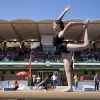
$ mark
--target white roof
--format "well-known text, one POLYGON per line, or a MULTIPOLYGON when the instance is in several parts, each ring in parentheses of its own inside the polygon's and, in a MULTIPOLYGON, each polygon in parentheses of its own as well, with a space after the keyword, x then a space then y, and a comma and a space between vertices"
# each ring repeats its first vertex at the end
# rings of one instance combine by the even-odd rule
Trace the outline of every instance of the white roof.
MULTIPOLYGON (((36 41, 41 41, 41 35, 53 35, 54 33, 52 26, 53 23, 55 19, 47 19, 39 20, 35 21, 37 20, 27 19, 22 18, 20 19, 14 19, 9 21, 4 19, 0 19, 0 40, 5 40, 9 41, 15 39, 19 41, 30 41, 32 39, 36 41)), ((95 41, 100 40, 100 19, 96 20, 91 20, 89 26, 88 30, 89 38, 90 41, 95 41)), ((81 40, 83 32, 83 27, 78 25, 78 26, 71 27, 68 31, 67 36, 68 37, 64 37, 68 40, 72 40, 76 41, 77 40, 81 40)), ((84 21, 84 19, 71 19, 67 20, 64 20, 64 22, 65 26, 68 22, 73 22, 73 21, 75 22, 84 21)))

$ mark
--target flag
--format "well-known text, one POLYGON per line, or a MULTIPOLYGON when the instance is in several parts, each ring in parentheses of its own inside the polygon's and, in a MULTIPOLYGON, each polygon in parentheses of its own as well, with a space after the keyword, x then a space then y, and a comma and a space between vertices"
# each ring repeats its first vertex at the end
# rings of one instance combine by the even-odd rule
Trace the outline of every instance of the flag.
POLYGON ((32 53, 31 51, 30 56, 28 68, 28 75, 30 78, 31 74, 31 65, 32 57, 32 53))

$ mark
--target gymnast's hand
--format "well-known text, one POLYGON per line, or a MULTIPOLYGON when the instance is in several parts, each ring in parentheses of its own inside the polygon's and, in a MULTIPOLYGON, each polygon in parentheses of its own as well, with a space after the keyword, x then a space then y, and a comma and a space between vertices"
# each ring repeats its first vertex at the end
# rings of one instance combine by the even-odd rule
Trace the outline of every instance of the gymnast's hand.
POLYGON ((65 7, 65 11, 66 11, 70 10, 71 6, 69 4, 66 9, 65 7))

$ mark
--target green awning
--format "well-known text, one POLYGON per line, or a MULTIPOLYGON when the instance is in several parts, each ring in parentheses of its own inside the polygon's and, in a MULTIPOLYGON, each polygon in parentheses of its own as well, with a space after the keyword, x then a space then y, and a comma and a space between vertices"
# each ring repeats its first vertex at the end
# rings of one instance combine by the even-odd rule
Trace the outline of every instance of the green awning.
MULTIPOLYGON (((55 68, 51 67, 40 67, 42 68, 38 67, 34 67, 33 66, 32 71, 64 71, 64 68, 58 68, 60 67, 55 68)), ((16 67, 0 67, 0 71, 28 71, 28 68, 24 67, 22 68, 18 67, 14 68, 16 67)), ((100 70, 99 66, 98 68, 92 68, 94 67, 90 68, 74 68, 75 71, 100 71, 100 70)))

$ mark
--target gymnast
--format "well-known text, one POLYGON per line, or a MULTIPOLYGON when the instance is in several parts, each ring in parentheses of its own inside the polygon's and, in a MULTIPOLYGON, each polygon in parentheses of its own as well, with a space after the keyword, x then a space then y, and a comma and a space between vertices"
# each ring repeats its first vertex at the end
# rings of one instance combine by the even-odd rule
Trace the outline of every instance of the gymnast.
POLYGON ((64 28, 64 24, 62 20, 62 19, 65 14, 71 7, 69 4, 69 7, 68 5, 62 13, 57 20, 55 20, 53 24, 53 28, 55 32, 54 36, 53 37, 53 45, 58 49, 61 51, 64 65, 66 77, 67 77, 68 86, 69 87, 62 91, 63 92, 71 92, 73 91, 72 84, 72 79, 71 75, 72 76, 70 71, 70 67, 72 52, 75 51, 85 49, 89 47, 88 31, 88 28, 89 20, 87 20, 84 22, 69 22, 64 28), (70 27, 75 26, 77 25, 81 25, 84 29, 84 35, 83 39, 84 37, 83 42, 84 40, 83 44, 79 44, 73 43, 66 41, 64 41, 64 37, 67 36, 67 31, 68 31, 70 27))
POLYGON ((47 77, 44 77, 43 81, 37 85, 35 86, 40 87, 38 86, 42 85, 42 91, 47 91, 47 86, 48 82, 47 81, 47 77))

